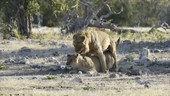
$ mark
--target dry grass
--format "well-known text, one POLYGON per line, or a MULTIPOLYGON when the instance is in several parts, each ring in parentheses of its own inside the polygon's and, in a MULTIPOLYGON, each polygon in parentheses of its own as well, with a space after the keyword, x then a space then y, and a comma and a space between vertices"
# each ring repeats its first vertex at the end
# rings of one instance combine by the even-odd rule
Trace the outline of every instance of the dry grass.
MULTIPOLYGON (((79 74, 76 74, 76 76, 69 77, 67 76, 68 74, 65 75, 65 77, 60 77, 60 73, 55 75, 42 75, 44 76, 37 75, 31 76, 33 75, 25 76, 0 76, 0 96, 23 96, 22 93, 26 96, 170 96, 170 76, 169 74, 155 75, 141 76, 139 77, 145 80, 149 80, 151 84, 151 87, 147 88, 146 88, 142 85, 138 84, 134 79, 135 77, 131 76, 133 77, 126 76, 115 78, 109 78, 108 74, 103 74, 99 76, 93 77, 84 76, 84 74, 80 75, 79 76, 83 79, 83 83, 73 82, 72 80, 79 74)), ((88 31, 102 31, 106 32, 113 37, 116 41, 119 36, 123 40, 128 39, 133 40, 131 39, 142 40, 158 40, 158 41, 170 39, 170 34, 157 32, 151 34, 145 33, 141 34, 139 33, 133 34, 129 32, 122 34, 118 34, 109 30, 104 29, 88 28, 88 31)), ((64 37, 59 33, 58 29, 48 28, 41 28, 43 29, 38 29, 38 31, 34 30, 32 31, 36 31, 32 34, 32 38, 45 39, 47 38, 50 39, 64 40, 66 43, 66 40, 69 41, 68 46, 72 50, 70 46, 72 45, 71 41, 73 35, 68 35, 64 37)), ((27 46, 32 49, 45 50, 47 50, 51 48, 57 48, 57 46, 43 46, 39 44, 30 44, 29 42, 21 41, 18 42, 14 41, 10 41, 10 43, 4 43, 3 46, 1 45, 5 52, 14 51, 18 50, 24 46, 27 46), (14 47, 11 50, 11 46, 16 46, 14 47)), ((130 56, 126 58, 130 61, 134 58, 130 56)), ((61 48, 60 52, 64 53, 62 49, 61 48)), ((36 62, 37 58, 36 60, 33 62, 36 62)), ((26 70, 28 69, 24 69, 22 70, 26 70)), ((3 71, 0 70, 2 73, 3 71)), ((45 54, 47 53, 42 53, 45 54)))
POLYGON ((166 32, 163 32, 156 30, 153 32, 149 34, 148 31, 145 30, 144 32, 139 32, 135 33, 127 32, 119 34, 119 33, 112 31, 109 29, 99 28, 101 29, 97 28, 90 27, 85 30, 87 31, 101 31, 106 32, 111 36, 112 36, 114 40, 117 40, 117 38, 121 37, 121 40, 134 40, 139 41, 144 40, 155 41, 159 41, 170 40, 170 33, 166 32))
POLYGON ((58 76, 57 77, 57 78, 51 80, 47 79, 47 76, 36 76, 36 79, 32 79, 32 77, 22 76, 22 78, 18 76, 14 77, 7 77, 5 78, 1 77, 0 80, 1 80, 0 85, 0 93, 3 94, 22 94, 36 96, 114 96, 112 95, 119 96, 169 96, 170 94, 170 83, 169 78, 163 75, 158 75, 160 76, 145 76, 141 78, 146 79, 151 82, 151 86, 150 88, 146 88, 142 85, 138 84, 133 78, 134 77, 125 77, 113 79, 111 78, 104 77, 106 79, 102 79, 103 77, 83 77, 82 75, 83 81, 83 83, 73 82, 72 83, 73 78, 62 78, 58 76), (92 89, 87 90, 83 89, 88 85, 92 89))

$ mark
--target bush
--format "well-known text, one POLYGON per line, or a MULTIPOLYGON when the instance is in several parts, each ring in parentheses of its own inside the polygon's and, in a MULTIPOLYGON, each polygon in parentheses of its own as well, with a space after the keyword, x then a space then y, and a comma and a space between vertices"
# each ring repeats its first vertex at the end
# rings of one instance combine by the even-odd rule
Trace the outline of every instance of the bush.
POLYGON ((47 21, 47 26, 49 27, 53 27, 55 25, 53 21, 51 19, 47 21))
POLYGON ((6 66, 2 63, 0 61, 0 70, 5 69, 6 69, 6 66))

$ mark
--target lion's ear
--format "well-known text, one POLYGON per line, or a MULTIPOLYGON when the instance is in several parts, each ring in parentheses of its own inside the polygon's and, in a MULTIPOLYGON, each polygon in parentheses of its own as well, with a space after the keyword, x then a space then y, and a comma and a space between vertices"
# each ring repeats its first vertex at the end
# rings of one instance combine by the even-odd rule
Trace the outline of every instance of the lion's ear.
POLYGON ((82 41, 86 40, 85 39, 85 36, 81 36, 80 39, 82 41))

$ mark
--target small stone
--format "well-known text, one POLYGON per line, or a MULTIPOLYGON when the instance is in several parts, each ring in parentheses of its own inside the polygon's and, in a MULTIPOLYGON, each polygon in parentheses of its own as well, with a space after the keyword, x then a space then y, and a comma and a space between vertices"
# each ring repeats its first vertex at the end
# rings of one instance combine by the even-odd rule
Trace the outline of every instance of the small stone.
POLYGON ((32 79, 37 79, 37 77, 32 77, 32 79))
POLYGON ((62 70, 64 70, 66 67, 66 65, 62 64, 59 65, 62 70))
POLYGON ((141 71, 143 70, 137 69, 131 69, 133 70, 129 70, 129 72, 127 72, 128 77, 129 76, 136 75, 141 75, 145 74, 141 71))
POLYGON ((55 51, 53 54, 53 56, 59 56, 60 55, 58 51, 55 51))
POLYGON ((150 88, 150 86, 147 82, 146 84, 144 84, 145 89, 146 88, 150 88))
POLYGON ((67 45, 63 44, 59 44, 61 45, 61 48, 67 48, 67 45))
POLYGON ((152 52, 156 53, 160 53, 162 51, 158 49, 156 49, 152 52))
POLYGON ((66 76, 63 74, 60 75, 61 78, 65 78, 66 76))
POLYGON ((50 41, 49 44, 50 45, 54 46, 58 44, 58 42, 53 40, 54 41, 50 41))
POLYGON ((22 80, 23 78, 24 77, 19 77, 18 80, 22 80))
POLYGON ((111 73, 109 76, 109 78, 115 78, 119 77, 119 75, 115 73, 111 73))
POLYGON ((29 65, 33 68, 42 68, 44 66, 40 64, 32 64, 34 65, 29 65))
POLYGON ((23 47, 19 50, 22 52, 31 52, 31 49, 27 47, 23 47))
POLYGON ((83 82, 82 78, 78 77, 76 77, 71 81, 74 82, 83 83, 83 82))
POLYGON ((72 78, 72 75, 70 74, 69 73, 68 78, 72 78))
POLYGON ((83 74, 83 72, 82 71, 78 71, 78 74, 83 74))
POLYGON ((19 40, 15 37, 9 37, 8 40, 19 40))
POLYGON ((51 71, 55 71, 59 70, 59 67, 55 66, 52 66, 47 70, 51 71))
POLYGON ((25 64, 30 64, 30 62, 31 61, 27 60, 26 59, 25 64))
POLYGON ((131 44, 133 43, 129 40, 125 40, 124 39, 123 44, 131 44))
POLYGON ((141 79, 141 77, 136 77, 133 79, 141 79))

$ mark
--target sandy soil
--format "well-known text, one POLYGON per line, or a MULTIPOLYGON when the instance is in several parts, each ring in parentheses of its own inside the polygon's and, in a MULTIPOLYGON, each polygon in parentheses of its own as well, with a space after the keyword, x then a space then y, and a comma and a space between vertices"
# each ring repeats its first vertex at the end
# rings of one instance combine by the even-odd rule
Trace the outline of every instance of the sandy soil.
POLYGON ((95 76, 91 76, 87 74, 81 74, 81 72, 77 74, 69 74, 69 71, 64 69, 67 54, 74 54, 74 49, 71 41, 67 40, 41 40, 35 39, 17 40, 0 40, 0 61, 7 67, 0 70, 0 96, 88 96, 123 96, 170 96, 170 45, 168 45, 169 41, 159 43, 151 42, 140 42, 122 41, 118 49, 118 56, 120 64, 119 66, 127 69, 123 69, 126 70, 132 66, 138 66, 129 61, 124 61, 128 56, 132 56, 134 60, 138 60, 142 48, 149 48, 152 52, 151 51, 152 58, 156 58, 157 61, 152 62, 149 66, 141 65, 137 67, 144 69, 142 74, 127 74, 127 72, 121 72, 115 73, 111 72, 106 74, 100 73, 95 76))

